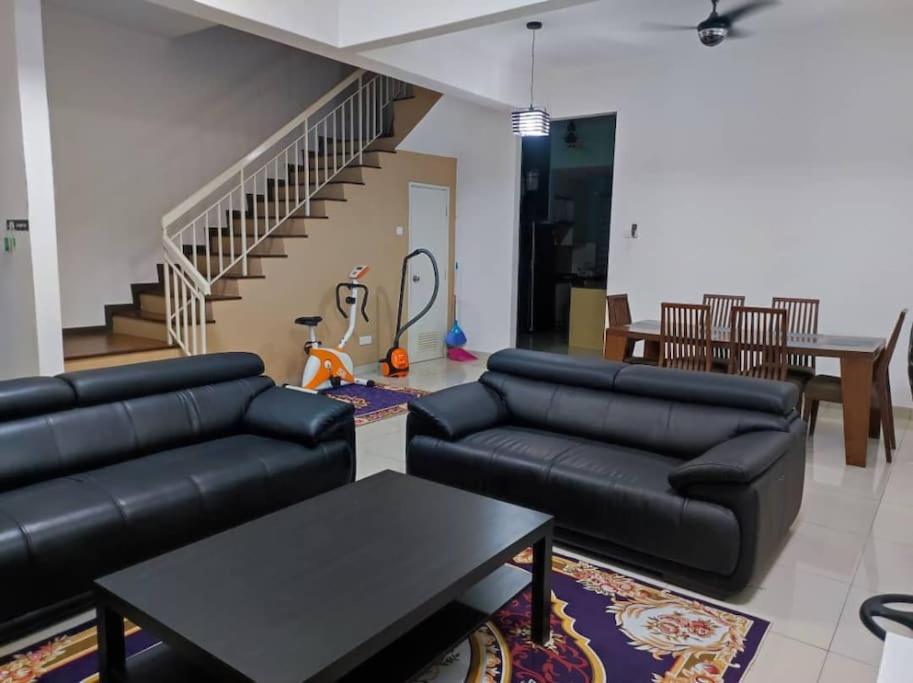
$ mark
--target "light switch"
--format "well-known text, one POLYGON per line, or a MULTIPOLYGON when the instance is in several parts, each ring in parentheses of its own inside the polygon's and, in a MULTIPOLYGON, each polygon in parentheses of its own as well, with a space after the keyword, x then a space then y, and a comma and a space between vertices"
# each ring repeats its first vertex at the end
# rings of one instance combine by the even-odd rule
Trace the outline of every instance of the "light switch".
POLYGON ((399 236, 403 236, 405 231, 404 227, 402 226, 397 226, 396 229, 396 235, 399 236))

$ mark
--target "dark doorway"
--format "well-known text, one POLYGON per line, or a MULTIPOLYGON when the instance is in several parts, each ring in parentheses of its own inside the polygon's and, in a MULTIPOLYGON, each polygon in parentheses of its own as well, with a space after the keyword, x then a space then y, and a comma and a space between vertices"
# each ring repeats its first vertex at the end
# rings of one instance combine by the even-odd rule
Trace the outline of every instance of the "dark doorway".
POLYGON ((549 138, 523 138, 522 147, 519 242, 517 347, 584 355, 601 356, 611 217, 616 115, 553 122, 549 138))

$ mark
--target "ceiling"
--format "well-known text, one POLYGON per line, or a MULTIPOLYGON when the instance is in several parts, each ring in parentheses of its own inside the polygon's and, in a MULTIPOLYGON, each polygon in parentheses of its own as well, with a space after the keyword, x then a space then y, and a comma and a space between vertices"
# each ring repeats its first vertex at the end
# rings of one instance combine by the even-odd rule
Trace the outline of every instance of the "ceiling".
MULTIPOLYGON (((710 14, 710 0, 596 0, 560 9, 478 27, 363 53, 372 58, 394 64, 403 69, 413 68, 419 73, 471 92, 473 83, 493 81, 492 71, 498 71, 499 90, 473 91, 479 95, 505 103, 522 104, 528 84, 530 57, 530 35, 524 24, 531 19, 541 20, 545 25, 537 36, 537 75, 552 72, 572 73, 602 64, 607 67, 641 59, 674 60, 685 51, 705 50, 692 32, 666 32, 652 30, 646 26, 651 22, 695 25, 710 14), (465 64, 481 61, 485 64, 484 70, 473 75, 465 64), (453 76, 447 73, 446 64, 455 65, 453 76)), ((732 41, 714 49, 723 60, 728 50, 776 48, 781 40, 796 43, 796 37, 816 31, 850 31, 861 22, 871 19, 882 21, 893 12, 913 19, 913 3, 906 0, 782 0, 781 4, 746 18, 741 27, 755 35, 743 41, 732 41)), ((720 10, 739 5, 744 0, 720 0, 720 10)))
MULTIPOLYGON (((688 25, 695 25, 710 13, 710 0, 598 0, 563 9, 539 14, 534 17, 544 22, 544 27, 537 37, 537 57, 544 68, 576 67, 607 59, 632 56, 638 53, 700 47, 693 33, 670 33, 650 30, 645 24, 653 22, 688 25)), ((784 0, 780 5, 748 17, 743 27, 760 38, 773 41, 784 31, 804 30, 810 27, 843 23, 850 19, 856 20, 882 8, 910 9, 908 0, 784 0)), ((488 57, 498 59, 500 63, 529 65, 530 34, 524 27, 528 17, 471 29, 426 40, 429 45, 436 43, 455 49, 483 46, 488 57)), ((720 0, 720 10, 741 4, 743 0, 720 0)))
POLYGON ((139 32, 173 38, 209 28, 213 23, 142 0, 44 0, 45 4, 83 14, 139 32))
MULTIPOLYGON (((321 17, 337 28, 339 19, 367 20, 363 12, 333 14, 341 0, 79 0, 44 0, 106 15, 110 21, 176 35, 210 25, 206 20, 224 24, 367 69, 381 71, 442 92, 504 108, 528 102, 530 35, 524 24, 533 18, 545 22, 537 38, 537 80, 548 90, 548 82, 581 80, 589 69, 613 69, 622 74, 643 63, 663 69, 686 57, 717 67, 728 55, 761 60, 773 52, 802 55, 817 49, 814 35, 825 35, 827 46, 854 39, 857 32, 877 36, 879 31, 907 30, 913 19, 913 3, 909 0, 781 0, 780 5, 747 18, 739 27, 756 35, 748 40, 730 41, 712 51, 700 46, 695 33, 651 31, 645 25, 651 22, 695 25, 710 13, 710 0, 470 0, 455 5, 451 0, 385 0, 383 23, 357 39, 368 41, 349 45, 313 35, 321 17), (370 40, 373 34, 387 36, 382 40, 370 40)), ((719 0, 722 11, 745 0, 719 0)), ((348 0, 361 6, 375 0, 348 0)))

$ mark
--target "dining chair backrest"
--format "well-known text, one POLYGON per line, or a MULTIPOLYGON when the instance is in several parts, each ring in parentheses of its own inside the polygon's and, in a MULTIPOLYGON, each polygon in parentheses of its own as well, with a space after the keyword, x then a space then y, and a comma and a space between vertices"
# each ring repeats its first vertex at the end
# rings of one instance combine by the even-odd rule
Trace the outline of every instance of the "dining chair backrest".
POLYGON ((711 326, 715 328, 723 328, 729 326, 731 319, 731 312, 734 306, 745 306, 745 296, 737 295, 711 294, 703 294, 703 304, 709 306, 711 310, 711 326))
POLYGON ((616 327, 632 323, 631 313, 627 294, 606 295, 608 325, 611 327, 616 327))
MULTIPOLYGON (((703 304, 709 306, 711 310, 711 328, 723 328, 728 327, 731 321, 731 312, 734 306, 745 306, 745 297, 740 295, 710 294, 703 294, 703 304)), ((724 366, 729 361, 729 349, 724 346, 717 346, 712 349, 712 353, 717 362, 724 366)))
MULTIPOLYGON (((773 297, 772 302, 772 307, 787 310, 787 332, 794 335, 816 335, 818 330, 820 299, 783 297, 773 297)), ((815 355, 789 353, 787 359, 787 363, 790 368, 813 370, 816 368, 816 359, 815 355)))
POLYGON ((887 341, 886 346, 876 361, 875 370, 876 379, 880 377, 887 378, 891 361, 908 311, 907 309, 903 309, 900 313, 890 336, 887 341))
POLYGON ((910 385, 911 393, 913 393, 913 328, 911 328, 910 338, 908 350, 908 377, 910 385))
POLYGON ((711 323, 711 311, 708 305, 676 303, 661 303, 660 337, 660 366, 699 371, 710 371, 712 366, 711 323))
POLYGON ((756 307, 734 306, 732 310, 730 329, 730 373, 767 379, 784 381, 787 376, 787 312, 783 309, 756 307))

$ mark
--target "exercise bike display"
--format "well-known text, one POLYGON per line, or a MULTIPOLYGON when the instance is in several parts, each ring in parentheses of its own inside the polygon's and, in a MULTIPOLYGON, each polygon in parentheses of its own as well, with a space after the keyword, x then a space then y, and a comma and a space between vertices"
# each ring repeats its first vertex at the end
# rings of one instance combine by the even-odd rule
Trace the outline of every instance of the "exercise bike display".
POLYGON ((403 261, 398 306, 396 328, 393 345, 387 352, 384 358, 379 361, 382 374, 386 377, 403 377, 408 375, 410 364, 407 350, 400 345, 402 335, 430 311, 436 301, 440 285, 440 278, 438 265, 434 256, 428 249, 418 248, 407 255, 403 261), (432 268, 434 279, 434 287, 428 302, 420 312, 403 325, 402 317, 409 260, 422 255, 426 256, 429 260, 432 268))
POLYGON ((316 335, 316 328, 323 320, 321 316, 304 316, 296 319, 295 323, 309 327, 309 338, 304 347, 307 358, 301 381, 301 389, 315 393, 347 384, 359 384, 367 386, 374 386, 374 380, 361 380, 354 376, 354 366, 351 356, 343 350, 354 334, 359 306, 359 293, 363 293, 360 309, 361 316, 365 321, 370 322, 366 312, 369 290, 361 281, 368 271, 370 267, 358 265, 354 267, 349 276, 349 281, 337 283, 335 290, 336 306, 343 318, 348 319, 348 326, 339 344, 335 347, 324 347, 316 335), (348 290, 344 300, 348 308, 348 313, 342 306, 341 295, 343 290, 348 290))

